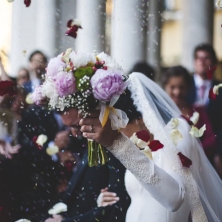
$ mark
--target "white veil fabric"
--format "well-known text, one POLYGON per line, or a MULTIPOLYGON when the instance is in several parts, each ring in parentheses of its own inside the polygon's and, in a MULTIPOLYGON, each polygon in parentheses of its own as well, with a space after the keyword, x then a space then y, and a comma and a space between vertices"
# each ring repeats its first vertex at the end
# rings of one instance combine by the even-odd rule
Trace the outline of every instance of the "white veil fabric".
POLYGON ((218 222, 222 221, 222 182, 206 157, 200 142, 189 134, 190 128, 189 124, 184 119, 180 118, 181 114, 178 108, 175 104, 163 90, 163 89, 151 80, 141 73, 133 73, 129 75, 129 85, 128 87, 131 93, 134 104, 142 115, 146 126, 155 137, 158 140, 164 145, 163 149, 166 157, 171 165, 172 170, 183 180, 190 206, 192 218, 192 222, 201 221, 218 222), (170 138, 171 128, 169 124, 172 118, 179 118, 182 129, 180 132, 183 137, 181 141, 176 146, 170 138), (193 161, 190 168, 183 167, 178 155, 178 152, 180 152, 193 161))

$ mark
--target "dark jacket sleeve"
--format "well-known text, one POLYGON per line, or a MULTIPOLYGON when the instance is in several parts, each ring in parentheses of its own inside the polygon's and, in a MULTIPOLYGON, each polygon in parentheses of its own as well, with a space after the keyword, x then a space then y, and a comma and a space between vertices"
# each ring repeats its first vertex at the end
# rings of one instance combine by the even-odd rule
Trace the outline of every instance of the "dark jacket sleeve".
POLYGON ((120 199, 117 203, 111 206, 105 207, 98 207, 81 215, 77 215, 71 218, 67 218, 62 221, 65 222, 71 222, 75 221, 82 222, 94 222, 98 221, 103 222, 124 222, 125 220, 126 212, 128 208, 130 203, 130 199, 125 188, 124 181, 125 169, 123 166, 111 153, 107 152, 107 154, 109 159, 109 163, 108 161, 107 166, 109 170, 109 181, 107 185, 107 186, 111 192, 115 192, 120 199))

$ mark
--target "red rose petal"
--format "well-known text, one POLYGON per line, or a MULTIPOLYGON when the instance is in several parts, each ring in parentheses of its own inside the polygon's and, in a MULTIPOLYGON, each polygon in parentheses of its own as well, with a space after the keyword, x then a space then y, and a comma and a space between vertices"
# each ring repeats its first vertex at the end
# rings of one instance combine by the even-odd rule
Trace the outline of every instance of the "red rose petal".
POLYGON ((208 98, 212 100, 216 100, 217 96, 218 95, 214 94, 213 89, 212 87, 209 92, 208 98))
POLYGON ((31 0, 24 0, 24 5, 25 3, 26 7, 29 7, 31 3, 31 0))
POLYGON ((71 27, 73 20, 71 19, 72 20, 68 20, 67 25, 68 28, 72 28, 71 27))
POLYGON ((8 94, 9 96, 13 96, 16 95, 16 84, 14 82, 10 81, 0 81, 0 96, 2 96, 8 94))
POLYGON ((80 26, 74 25, 72 26, 67 30, 65 34, 74 38, 78 37, 77 36, 78 29, 82 27, 80 26))
POLYGON ((38 144, 36 142, 38 138, 38 136, 34 136, 32 140, 32 141, 36 147, 40 150, 43 149, 41 148, 43 147, 38 144))
POLYGON ((73 170, 74 164, 73 162, 68 160, 68 161, 65 162, 64 165, 68 172, 71 172, 73 170))
POLYGON ((207 70, 206 75, 207 75, 207 79, 211 80, 213 78, 214 74, 214 73, 217 68, 216 66, 212 66, 214 67, 209 67, 209 70, 207 70))
POLYGON ((194 125, 192 121, 188 118, 182 115, 181 116, 182 118, 186 120, 189 125, 192 126, 194 125))
POLYGON ((160 142, 159 140, 154 140, 150 142, 149 147, 151 150, 152 151, 156 151, 163 148, 165 146, 161 143, 160 142))
POLYGON ((188 168, 192 165, 192 161, 187 157, 180 152, 176 155, 178 155, 180 159, 183 166, 188 168))
POLYGON ((137 131, 136 135, 138 138, 139 139, 143 140, 143 141, 148 143, 150 139, 150 134, 145 130, 143 130, 138 132, 137 131))

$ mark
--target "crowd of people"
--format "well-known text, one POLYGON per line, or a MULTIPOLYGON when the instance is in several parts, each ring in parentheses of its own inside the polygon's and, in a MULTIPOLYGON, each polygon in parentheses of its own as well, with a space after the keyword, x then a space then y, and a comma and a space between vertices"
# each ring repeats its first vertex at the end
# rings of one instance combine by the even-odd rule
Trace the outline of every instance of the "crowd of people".
MULTIPOLYGON (((0 222, 12 222, 25 218, 33 222, 58 222, 81 221, 85 222, 96 221, 104 222, 125 221, 127 210, 130 204, 130 198, 125 187, 124 178, 126 169, 114 154, 107 149, 108 163, 102 166, 94 167, 89 167, 87 157, 87 139, 83 137, 79 123, 80 118, 77 110, 73 109, 68 112, 62 112, 50 111, 27 101, 28 95, 38 86, 42 83, 48 59, 41 51, 34 51, 29 58, 29 66, 21 68, 18 72, 15 80, 7 75, 0 61, 1 74, 1 81, 9 80, 16 83, 16 95, 12 97, 8 95, 0 96, 0 222), (67 211, 57 215, 49 215, 48 210, 61 201, 68 206, 67 211), (36 144, 36 138, 43 134, 47 136, 47 141, 42 147, 36 144), (56 154, 50 155, 46 152, 47 147, 57 146, 59 150, 56 154)), ((211 45, 201 44, 194 49, 194 74, 189 73, 185 67, 179 66, 170 67, 161 74, 161 85, 177 106, 184 117, 189 119, 193 116, 194 112, 198 112, 200 116, 197 126, 199 128, 206 124, 206 130, 200 141, 207 157, 222 179, 222 118, 220 114, 222 110, 222 99, 220 95, 213 101, 208 98, 209 90, 220 82, 214 79, 213 72, 218 63, 216 55, 211 45)), ((155 82, 155 73, 153 68, 146 63, 142 62, 134 65, 131 71, 142 73, 155 82)), ((137 120, 137 127, 141 127, 141 113, 135 110, 127 113, 129 119, 137 120)), ((125 104, 125 109, 130 104, 125 104)), ((132 105, 128 110, 133 110, 132 105)))

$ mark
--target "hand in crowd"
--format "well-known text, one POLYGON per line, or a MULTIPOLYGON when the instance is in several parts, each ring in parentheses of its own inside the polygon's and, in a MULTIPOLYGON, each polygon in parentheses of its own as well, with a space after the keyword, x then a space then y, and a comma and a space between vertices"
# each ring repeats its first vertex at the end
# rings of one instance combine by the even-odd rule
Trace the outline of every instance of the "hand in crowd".
POLYGON ((49 218, 44 221, 46 222, 61 222, 64 218, 60 215, 53 215, 53 218, 49 218))
POLYGON ((97 203, 98 207, 104 207, 112 205, 119 201, 119 197, 117 197, 117 194, 113 192, 109 192, 108 189, 108 188, 104 188, 106 189, 102 189, 100 194, 97 200, 97 203))
POLYGON ((13 155, 19 152, 20 147, 21 149, 20 145, 17 145, 13 146, 10 144, 6 142, 2 141, 0 141, 0 154, 4 155, 6 158, 11 159, 12 159, 13 155))
POLYGON ((110 147, 113 143, 114 140, 117 139, 120 134, 119 133, 117 130, 112 130, 111 126, 111 122, 109 118, 105 126, 103 128, 100 122, 99 117, 100 111, 92 111, 88 116, 88 117, 81 119, 79 123, 81 127, 81 131, 83 132, 83 136, 89 139, 91 139, 97 142, 105 147, 110 147))
POLYGON ((69 131, 65 130, 60 132, 59 132, 56 134, 55 141, 54 140, 55 145, 59 147, 59 151, 60 150, 67 148, 70 142, 69 133, 69 131))

